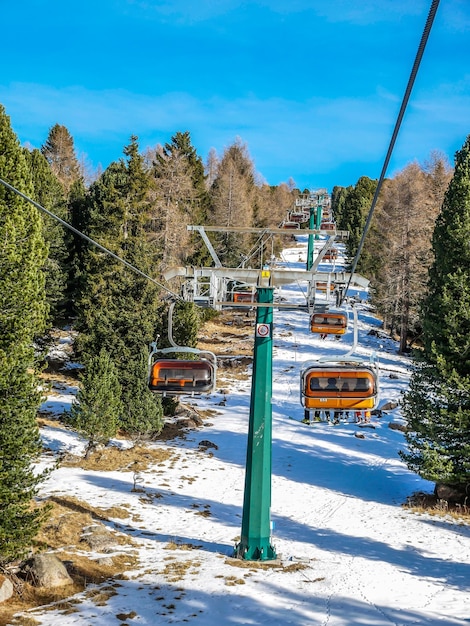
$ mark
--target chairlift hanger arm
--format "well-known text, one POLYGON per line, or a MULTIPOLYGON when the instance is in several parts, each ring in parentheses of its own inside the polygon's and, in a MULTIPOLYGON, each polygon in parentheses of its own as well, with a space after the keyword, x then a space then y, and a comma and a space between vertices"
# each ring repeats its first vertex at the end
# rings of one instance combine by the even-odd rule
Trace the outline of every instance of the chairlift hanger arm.
POLYGON ((212 244, 206 234, 205 230, 209 230, 205 227, 200 225, 193 226, 187 226, 187 231, 197 231, 201 236, 213 260, 216 267, 222 267, 222 263, 218 257, 216 252, 212 245, 212 244))
POLYGON ((312 271, 316 271, 319 265, 322 261, 325 254, 333 245, 334 242, 336 238, 335 235, 329 235, 327 240, 317 256, 312 266, 312 271))

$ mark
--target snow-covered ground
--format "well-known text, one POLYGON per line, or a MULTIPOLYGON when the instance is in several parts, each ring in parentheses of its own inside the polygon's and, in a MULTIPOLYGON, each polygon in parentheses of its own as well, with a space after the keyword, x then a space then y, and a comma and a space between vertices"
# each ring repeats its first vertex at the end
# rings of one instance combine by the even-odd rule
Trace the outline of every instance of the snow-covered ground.
MULTIPOLYGON (((135 477, 132 472, 100 472, 68 467, 57 468, 43 487, 43 494, 68 494, 99 508, 128 507, 129 518, 112 520, 108 525, 138 542, 140 563, 120 581, 105 603, 97 603, 89 593, 80 594, 73 613, 65 612, 62 606, 28 612, 42 625, 106 626, 110 624, 167 624, 190 623, 207 626, 238 625, 400 626, 470 624, 470 527, 452 518, 414 513, 401 506, 416 491, 432 492, 434 486, 409 471, 397 455, 404 444, 403 433, 388 427, 390 422, 401 422, 399 407, 371 420, 372 428, 361 428, 355 423, 328 424, 324 422, 302 425, 303 409, 298 398, 301 363, 321 356, 346 353, 352 341, 352 328, 339 343, 331 338, 323 340, 311 333, 306 312, 281 309, 274 311, 272 491, 272 540, 279 562, 263 568, 231 560, 241 529, 251 379, 236 381, 222 402, 220 392, 201 398, 186 398, 184 402, 217 411, 203 429, 189 431, 187 437, 152 445, 173 451, 173 457, 140 473, 140 493, 133 490, 135 477), (175 578, 171 565, 177 562, 187 567, 175 578), (211 442, 215 447, 200 447, 202 439, 211 442)), ((357 353, 366 357, 375 351, 380 363, 381 402, 399 399, 409 382, 410 361, 396 353, 396 342, 367 334, 381 325, 365 305, 359 305, 359 342, 357 353)), ((45 426, 41 432, 48 449, 81 453, 85 443, 68 430, 45 426)), ((281 262, 288 267, 306 267, 306 237, 300 237, 298 244, 284 251, 281 262)), ((58 412, 73 398, 66 390, 61 398, 48 399, 52 412, 58 412)), ((284 298, 301 298, 306 286, 294 285, 281 291, 284 298)))

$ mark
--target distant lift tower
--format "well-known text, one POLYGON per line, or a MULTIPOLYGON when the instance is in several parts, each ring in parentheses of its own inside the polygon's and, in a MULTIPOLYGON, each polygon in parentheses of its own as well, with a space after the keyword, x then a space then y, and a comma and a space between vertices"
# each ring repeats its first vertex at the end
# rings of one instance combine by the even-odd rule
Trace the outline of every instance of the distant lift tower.
MULTIPOLYGON (((309 202, 309 210, 310 214, 309 219, 309 230, 320 230, 322 219, 322 207, 328 195, 326 189, 322 189, 311 193, 308 197, 307 202, 309 202)), ((308 238, 307 259, 306 269, 311 270, 313 266, 314 250, 314 239, 319 240, 319 235, 318 233, 314 235, 309 234, 308 238)))

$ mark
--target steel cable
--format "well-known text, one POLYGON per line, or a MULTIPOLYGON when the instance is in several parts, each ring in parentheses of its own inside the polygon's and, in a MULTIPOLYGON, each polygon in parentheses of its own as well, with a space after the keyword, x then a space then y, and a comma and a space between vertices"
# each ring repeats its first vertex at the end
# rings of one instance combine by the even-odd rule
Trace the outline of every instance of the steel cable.
POLYGON ((408 82, 397 119, 387 153, 377 185, 362 235, 350 272, 350 278, 343 295, 341 303, 343 302, 350 284, 351 280, 356 268, 372 218, 390 160, 396 140, 404 115, 419 68, 439 4, 439 0, 433 0, 429 12, 415 59, 408 82))

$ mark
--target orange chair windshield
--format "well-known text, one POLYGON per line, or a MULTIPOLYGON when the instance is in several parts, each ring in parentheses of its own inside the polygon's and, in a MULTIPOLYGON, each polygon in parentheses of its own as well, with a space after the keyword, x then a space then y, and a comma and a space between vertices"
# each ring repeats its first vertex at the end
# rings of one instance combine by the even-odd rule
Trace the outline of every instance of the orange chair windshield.
POLYGON ((374 408, 377 395, 377 384, 376 377, 371 370, 356 370, 332 371, 311 369, 304 373, 303 380, 303 402, 305 407, 311 409, 369 409, 374 408))
POLYGON ((202 360, 198 361, 187 361, 176 359, 161 359, 154 362, 151 368, 151 373, 149 382, 149 386, 152 391, 157 391, 179 393, 204 392, 212 390, 214 372, 213 367, 210 362, 202 360))
POLYGON ((249 292, 234 292, 233 295, 233 301, 236 302, 252 302, 256 300, 256 294, 249 292))
POLYGON ((325 313, 323 314, 314 314, 311 319, 311 331, 313 332, 331 334, 343 334, 346 332, 348 320, 347 314, 341 313, 325 313))

